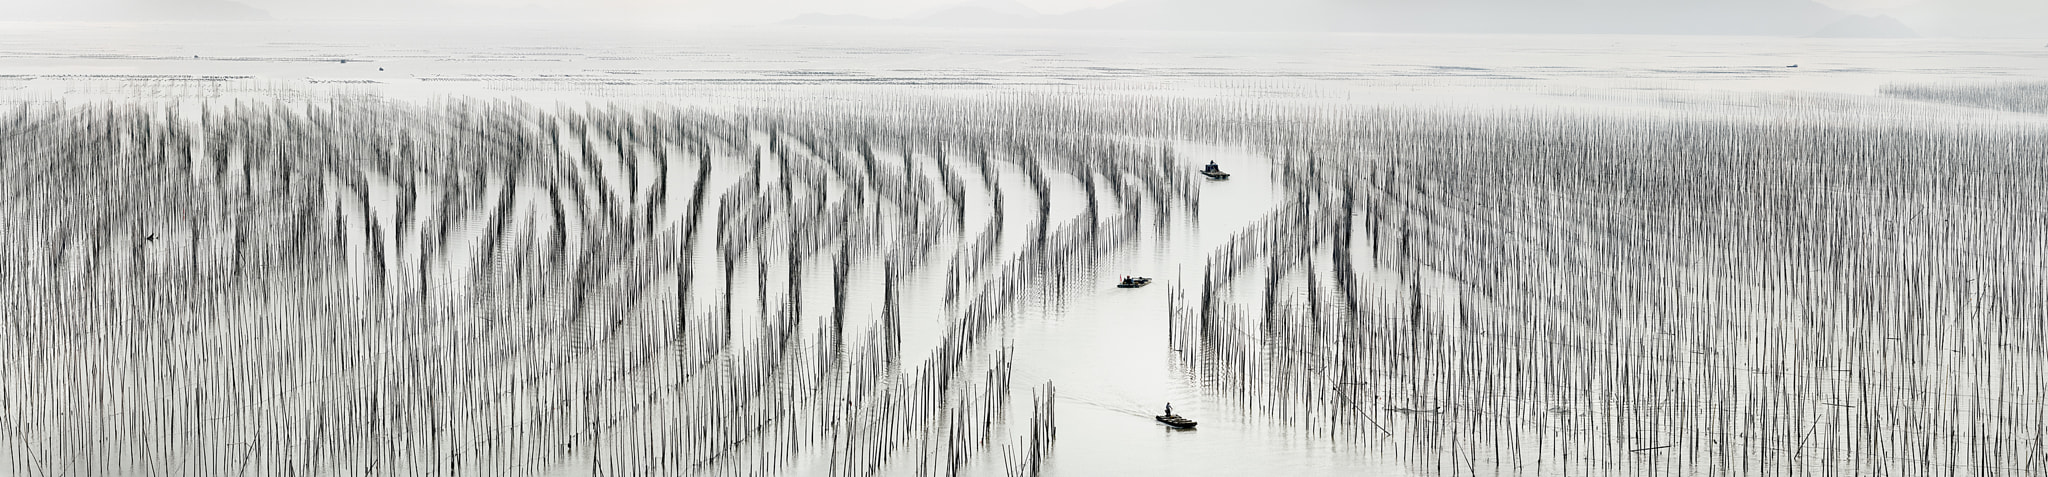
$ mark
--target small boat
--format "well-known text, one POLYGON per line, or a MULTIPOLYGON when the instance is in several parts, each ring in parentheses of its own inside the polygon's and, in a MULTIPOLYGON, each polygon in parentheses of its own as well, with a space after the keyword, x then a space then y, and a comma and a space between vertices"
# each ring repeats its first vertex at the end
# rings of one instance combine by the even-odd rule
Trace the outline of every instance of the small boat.
POLYGON ((1120 288, 1133 288, 1142 287, 1149 284, 1152 280, 1151 278, 1143 277, 1124 277, 1117 286, 1120 288))
POLYGON ((1180 429, 1189 429, 1194 428, 1198 423, 1177 415, 1170 415, 1161 415, 1155 416, 1156 420, 1169 426, 1180 429))
POLYGON ((1220 170, 1219 166, 1212 161, 1200 172, 1202 174, 1212 179, 1228 179, 1230 175, 1227 173, 1220 170))

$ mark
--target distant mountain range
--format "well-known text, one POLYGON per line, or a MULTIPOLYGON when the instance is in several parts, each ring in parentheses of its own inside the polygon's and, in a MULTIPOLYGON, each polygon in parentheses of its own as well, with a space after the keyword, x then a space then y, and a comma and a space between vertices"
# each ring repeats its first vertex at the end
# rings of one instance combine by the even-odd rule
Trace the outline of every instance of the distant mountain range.
POLYGON ((852 15, 805 15, 783 22, 796 25, 1115 29, 1224 31, 1329 31, 1338 32, 1667 34, 1868 37, 1917 36, 1910 28, 1890 17, 1853 15, 1810 0, 1438 0, 1426 2, 1407 0, 1130 0, 1102 8, 1046 16, 1009 0, 979 0, 905 19, 884 19, 852 15))
POLYGON ((1854 15, 1838 21, 1816 32, 1813 36, 1843 38, 1908 38, 1920 36, 1912 28, 1891 17, 1879 15, 1875 16, 1854 15))

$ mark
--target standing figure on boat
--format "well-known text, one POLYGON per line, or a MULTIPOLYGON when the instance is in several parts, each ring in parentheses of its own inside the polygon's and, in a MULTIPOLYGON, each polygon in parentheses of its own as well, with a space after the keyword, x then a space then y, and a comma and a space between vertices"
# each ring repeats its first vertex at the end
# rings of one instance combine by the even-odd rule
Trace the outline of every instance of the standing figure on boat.
POLYGON ((1197 422, 1177 415, 1173 413, 1170 402, 1166 406, 1166 415, 1155 416, 1155 420, 1174 428, 1179 429, 1193 429, 1197 424, 1197 422))

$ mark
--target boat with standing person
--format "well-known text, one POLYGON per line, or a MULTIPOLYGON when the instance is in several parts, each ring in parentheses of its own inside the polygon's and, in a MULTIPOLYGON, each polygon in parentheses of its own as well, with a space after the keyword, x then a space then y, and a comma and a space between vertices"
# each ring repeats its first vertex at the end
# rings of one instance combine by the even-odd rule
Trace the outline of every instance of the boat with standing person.
POLYGON ((1155 416, 1156 420, 1169 426, 1179 429, 1190 429, 1196 426, 1198 422, 1173 414, 1170 402, 1166 407, 1164 415, 1155 416))

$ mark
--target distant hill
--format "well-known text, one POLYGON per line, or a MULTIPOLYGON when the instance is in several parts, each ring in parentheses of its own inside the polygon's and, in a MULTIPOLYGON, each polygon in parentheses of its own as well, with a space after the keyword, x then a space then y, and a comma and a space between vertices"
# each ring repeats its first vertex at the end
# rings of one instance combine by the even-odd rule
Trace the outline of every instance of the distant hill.
POLYGON ((1024 14, 1007 12, 986 6, 963 6, 939 11, 916 20, 914 24, 936 26, 969 27, 1026 28, 1035 26, 1042 16, 1034 13, 1024 14))
POLYGON ((1992 37, 2041 39, 2048 34, 2048 1, 2032 0, 1942 0, 1911 2, 1906 6, 1886 11, 1888 15, 1908 24, 1917 32, 1933 36, 1992 37))
POLYGON ((1041 16, 1042 12, 1014 0, 969 0, 938 9, 926 12, 926 14, 934 14, 953 9, 977 9, 990 11, 1001 14, 1029 17, 1041 16))
POLYGON ((1914 30, 1901 22, 1888 16, 1872 16, 1854 15, 1836 22, 1815 33, 1813 36, 1835 38, 1910 38, 1919 36, 1914 30))
POLYGON ((781 22, 781 24, 811 26, 869 26, 890 25, 897 24, 893 21, 858 15, 840 14, 826 14, 812 13, 803 15, 781 22))
MULTIPOLYGON (((915 18, 899 20, 866 19, 872 24, 838 18, 839 24, 911 25, 928 26, 1237 31, 1324 31, 1347 32, 1468 33, 1673 34, 1796 36, 1897 33, 1888 17, 1857 17, 1810 0, 1439 0, 1428 2, 1405 0, 1266 0, 1258 2, 1235 0, 1130 0, 1105 7, 1056 15, 1012 14, 975 4, 966 4, 915 18)), ((820 19, 806 16, 788 23, 813 24, 820 19)))

